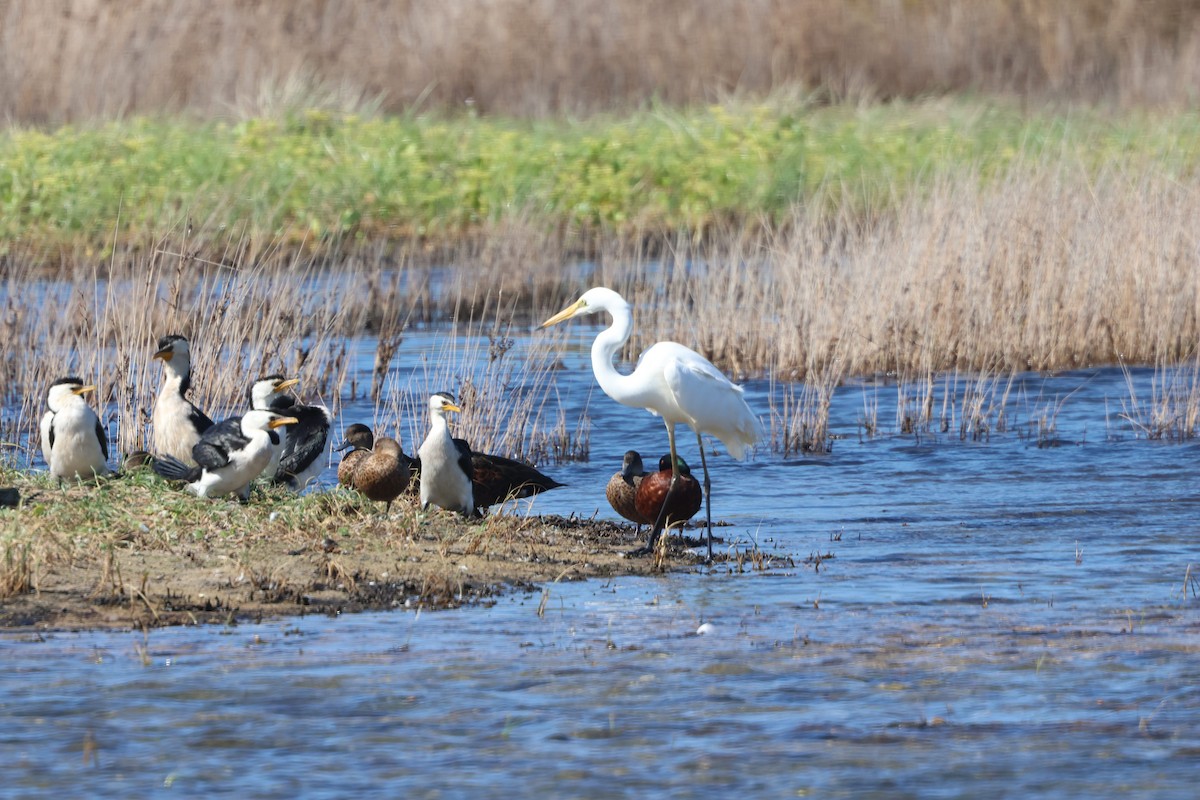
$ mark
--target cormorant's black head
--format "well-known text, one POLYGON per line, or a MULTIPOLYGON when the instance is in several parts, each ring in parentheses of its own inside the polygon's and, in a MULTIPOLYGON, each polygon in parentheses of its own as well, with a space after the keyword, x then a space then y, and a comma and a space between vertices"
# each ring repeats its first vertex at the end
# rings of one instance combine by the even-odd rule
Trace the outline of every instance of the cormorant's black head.
POLYGON ((51 387, 62 385, 82 386, 83 382, 80 377, 72 376, 61 378, 54 381, 51 385, 51 387))

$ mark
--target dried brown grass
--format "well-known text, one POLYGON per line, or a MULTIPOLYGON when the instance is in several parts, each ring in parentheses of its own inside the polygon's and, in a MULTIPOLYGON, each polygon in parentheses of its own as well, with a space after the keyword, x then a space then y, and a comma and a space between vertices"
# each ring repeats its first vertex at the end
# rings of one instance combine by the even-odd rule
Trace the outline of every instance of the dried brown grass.
POLYGON ((883 98, 968 90, 1013 92, 1050 98, 1109 99, 1124 103, 1189 103, 1200 85, 1200 7, 1190 0, 841 0, 664 0, 650 5, 634 0, 304 0, 249 3, 230 0, 180 4, 171 0, 16 0, 0 10, 0 115, 25 122, 58 122, 132 113, 189 110, 204 114, 273 113, 292 104, 399 111, 420 107, 473 107, 488 112, 523 115, 587 112, 642 104, 653 98, 670 104, 704 101, 731 91, 762 93, 787 85, 826 90, 838 96, 883 98))

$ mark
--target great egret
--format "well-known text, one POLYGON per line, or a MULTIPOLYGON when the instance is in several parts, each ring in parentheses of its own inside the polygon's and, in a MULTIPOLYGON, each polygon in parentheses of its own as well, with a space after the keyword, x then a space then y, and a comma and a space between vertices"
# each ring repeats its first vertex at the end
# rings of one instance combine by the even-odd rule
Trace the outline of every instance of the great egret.
POLYGON ((636 494, 645 474, 641 456, 636 450, 628 450, 624 456, 622 469, 613 475, 606 486, 606 496, 612 507, 619 515, 639 526, 654 524, 656 517, 647 518, 639 513, 636 506, 636 494))
POLYGON ((635 499, 636 507, 639 513, 650 519, 663 519, 663 525, 668 529, 674 524, 686 522, 698 512, 704 500, 699 482, 692 476, 690 469, 682 457, 676 457, 674 470, 669 456, 665 455, 660 459, 658 471, 646 475, 639 485, 635 499))
MULTIPOLYGON (((587 291, 577 301, 544 322, 545 327, 579 316, 606 311, 612 316, 612 325, 596 336, 591 351, 592 367, 598 383, 606 394, 621 404, 645 409, 662 418, 668 430, 673 472, 672 490, 678 485, 679 474, 676 463, 675 425, 686 424, 696 433, 704 473, 709 559, 712 555, 712 528, 709 477, 701 434, 707 433, 721 441, 734 458, 741 460, 761 436, 760 424, 744 400, 742 388, 733 384, 709 361, 691 349, 675 342, 659 342, 644 351, 632 375, 623 375, 614 368, 613 358, 628 339, 632 330, 631 306, 619 294, 609 288, 597 287, 587 291)), ((659 514, 646 549, 652 549, 662 528, 662 518, 659 514)))
POLYGON ((354 476, 357 468, 369 454, 374 444, 374 437, 370 428, 364 424, 356 423, 347 427, 343 444, 336 449, 340 451, 349 449, 351 451, 342 456, 338 468, 338 476, 339 484, 354 489, 354 476))

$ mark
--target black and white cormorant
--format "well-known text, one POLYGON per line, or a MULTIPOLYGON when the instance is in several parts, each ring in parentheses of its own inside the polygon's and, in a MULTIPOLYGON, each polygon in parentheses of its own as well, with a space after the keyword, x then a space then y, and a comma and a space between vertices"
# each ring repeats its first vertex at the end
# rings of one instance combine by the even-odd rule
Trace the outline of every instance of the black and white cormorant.
POLYGON ((189 342, 184 336, 168 335, 159 340, 158 349, 153 358, 164 362, 164 379, 152 411, 153 440, 156 456, 170 456, 185 463, 191 461, 193 449, 203 435, 213 424, 212 420, 186 398, 191 385, 191 363, 189 342))
POLYGON ((61 480, 92 479, 109 473, 107 436, 97 414, 84 400, 83 395, 95 390, 95 385, 84 385, 79 377, 67 377, 56 380, 50 387, 47 396, 48 410, 41 420, 40 429, 42 452, 51 474, 61 480))
MULTIPOLYGON (((281 410, 272 408, 273 403, 284 396, 285 390, 299 383, 297 379, 285 380, 281 375, 276 374, 257 379, 247 391, 251 409, 264 410, 275 410, 285 413, 281 410)), ((279 441, 273 445, 271 460, 260 477, 269 480, 274 480, 278 474, 280 461, 289 435, 287 427, 276 431, 279 441)))
POLYGON ((431 504, 469 516, 474 515, 475 511, 472 482, 473 467, 469 448, 464 452, 451 436, 445 414, 462 411, 449 393, 440 392, 430 396, 429 405, 431 421, 431 430, 418 450, 418 459, 420 463, 420 506, 424 511, 431 504))
POLYGON ((236 492, 242 500, 248 500, 251 483, 263 472, 271 458, 272 446, 279 438, 276 428, 297 423, 296 418, 264 410, 250 410, 240 417, 232 417, 214 425, 204 433, 191 454, 197 466, 189 466, 173 456, 161 456, 155 459, 153 467, 156 473, 167 479, 186 482, 189 491, 201 497, 217 497, 236 492))
POLYGON ((563 485, 524 462, 496 455, 474 452, 466 440, 450 436, 444 412, 460 410, 448 393, 437 393, 430 398, 431 431, 419 450, 414 467, 421 473, 422 507, 426 506, 425 454, 427 446, 438 461, 433 484, 429 488, 430 495, 446 498, 453 505, 444 505, 436 499, 431 501, 436 505, 458 511, 457 502, 470 502, 470 510, 461 513, 476 515, 492 506, 512 499, 525 498, 563 485), (469 495, 464 493, 458 475, 466 476, 470 491, 469 495), (446 440, 453 446, 453 454, 447 449, 446 440))
POLYGON ((298 384, 298 379, 285 379, 279 375, 270 375, 255 382, 250 391, 252 407, 259 410, 269 409, 296 418, 298 422, 290 427, 282 439, 277 470, 265 476, 277 482, 286 484, 297 491, 301 491, 322 472, 326 465, 324 457, 329 440, 332 416, 324 406, 302 404, 285 390, 298 384))

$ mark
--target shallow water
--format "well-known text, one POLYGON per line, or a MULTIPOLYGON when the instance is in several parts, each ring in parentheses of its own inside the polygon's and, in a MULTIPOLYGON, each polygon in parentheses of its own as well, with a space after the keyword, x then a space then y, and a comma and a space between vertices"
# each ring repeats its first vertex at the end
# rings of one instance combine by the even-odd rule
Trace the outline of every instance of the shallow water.
MULTIPOLYGON (((832 454, 785 459, 765 453, 742 465, 721 452, 709 459, 721 550, 757 543, 773 560, 764 572, 721 566, 692 573, 549 585, 544 616, 537 613, 542 594, 510 596, 490 606, 435 613, 400 612, 137 634, 10 634, 0 637, 0 795, 144 796, 168 786, 191 796, 650 796, 1052 796, 1194 797, 1200 746, 1200 580, 1200 508, 1193 470, 1200 447, 1140 440, 1118 415, 1130 389, 1119 369, 1027 377, 1009 396, 1008 432, 977 443, 951 433, 859 439, 857 420, 877 400, 881 424, 894 418, 895 386, 847 385, 834 398, 832 454), (1056 430, 1026 435, 1053 406, 1056 430)), ((545 466, 569 486, 536 499, 532 512, 611 516, 602 489, 629 446, 655 458, 667 445, 660 421, 616 405, 596 391, 582 351, 593 330, 580 328, 557 378, 569 415, 585 407, 592 418, 590 463, 545 466)), ((746 395, 765 414, 767 385, 752 382, 746 395)), ((1134 371, 1134 387, 1148 395, 1151 371, 1134 371)), ((695 466, 695 440, 684 437, 681 451, 695 466)), ((371 412, 350 404, 344 422, 371 412)))

